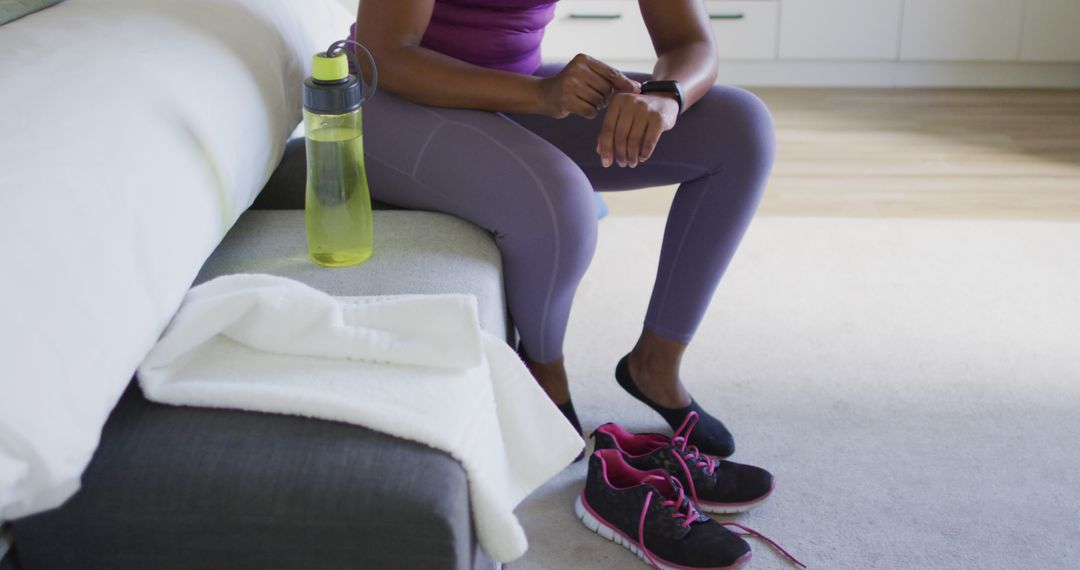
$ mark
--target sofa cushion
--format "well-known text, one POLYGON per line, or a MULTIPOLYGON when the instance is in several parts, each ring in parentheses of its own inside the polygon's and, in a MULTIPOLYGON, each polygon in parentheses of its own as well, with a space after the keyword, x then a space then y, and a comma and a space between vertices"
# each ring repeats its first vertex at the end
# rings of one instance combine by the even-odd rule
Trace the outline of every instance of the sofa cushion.
POLYGON ((250 210, 243 215, 199 273, 196 284, 230 273, 267 273, 295 279, 333 295, 351 296, 366 295, 458 293, 472 294, 477 297, 481 327, 494 335, 509 338, 501 269, 501 256, 490 234, 460 219, 441 213, 398 210, 374 212, 374 249, 372 257, 361 265, 344 268, 323 268, 307 258, 303 210, 250 210))

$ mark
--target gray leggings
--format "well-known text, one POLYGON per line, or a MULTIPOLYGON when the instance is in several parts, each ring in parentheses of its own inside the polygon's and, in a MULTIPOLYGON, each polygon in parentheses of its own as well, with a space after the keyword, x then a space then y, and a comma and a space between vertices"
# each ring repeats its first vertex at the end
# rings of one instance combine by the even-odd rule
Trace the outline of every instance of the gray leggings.
MULTIPOLYGON (((508 304, 526 352, 536 362, 549 362, 562 356, 564 335, 575 291, 592 258, 598 229, 593 191, 618 191, 680 183, 668 216, 656 278, 644 327, 666 338, 688 343, 701 320, 716 287, 752 217, 766 182, 774 154, 774 136, 769 112, 756 96, 737 88, 717 86, 676 121, 676 127, 663 135, 651 159, 635 168, 602 167, 595 149, 602 118, 590 120, 574 116, 559 120, 537 115, 517 115, 422 106, 382 92, 364 105, 365 158, 373 198, 411 209, 434 210, 458 216, 492 232, 502 253, 508 304)), ((545 66, 537 74, 554 74, 562 66, 545 66)), ((628 74, 641 81, 648 77, 628 74)))

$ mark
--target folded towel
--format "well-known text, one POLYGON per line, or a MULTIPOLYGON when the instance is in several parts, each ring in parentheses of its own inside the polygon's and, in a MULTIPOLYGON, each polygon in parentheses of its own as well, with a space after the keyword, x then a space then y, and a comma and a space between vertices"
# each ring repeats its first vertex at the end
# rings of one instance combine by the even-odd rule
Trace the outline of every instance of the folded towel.
POLYGON ((265 275, 229 275, 191 289, 173 321, 137 371, 140 384, 147 399, 169 404, 229 408, 300 415, 352 423, 422 443, 446 452, 462 463, 468 477, 471 503, 480 545, 491 558, 504 563, 523 555, 527 547, 524 531, 512 511, 522 499, 576 458, 584 444, 505 342, 479 329, 475 297, 464 295, 335 298, 290 279, 265 275))

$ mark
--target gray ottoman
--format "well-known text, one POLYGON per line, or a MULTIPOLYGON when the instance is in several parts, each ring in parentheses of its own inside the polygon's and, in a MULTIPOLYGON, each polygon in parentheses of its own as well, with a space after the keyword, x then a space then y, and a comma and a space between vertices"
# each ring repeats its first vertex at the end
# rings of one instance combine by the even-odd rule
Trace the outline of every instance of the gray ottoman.
POLYGON ((374 212, 375 239, 372 257, 363 264, 346 268, 329 269, 318 266, 307 257, 303 212, 295 210, 252 210, 243 215, 202 269, 195 284, 223 275, 235 273, 268 273, 298 280, 333 295, 350 296, 369 295, 463 293, 477 296, 481 326, 490 333, 509 339, 501 267, 501 256, 490 234, 463 220, 441 213, 399 210, 379 210, 374 212))
MULTIPOLYGON (((133 384, 110 418, 79 493, 59 509, 15 521, 14 528, 21 570, 84 568, 135 569, 228 569, 492 568, 480 552, 472 528, 465 472, 445 453, 348 424, 281 415, 167 406, 150 403, 133 384)), ((482 326, 497 335, 508 336, 499 252, 488 234, 464 222, 441 214, 399 211, 376 211, 375 255, 363 265, 342 269, 323 269, 306 260, 302 211, 252 211, 245 214, 202 269, 198 282, 231 272, 264 272, 295 278, 335 295, 468 292, 477 295, 482 326)))

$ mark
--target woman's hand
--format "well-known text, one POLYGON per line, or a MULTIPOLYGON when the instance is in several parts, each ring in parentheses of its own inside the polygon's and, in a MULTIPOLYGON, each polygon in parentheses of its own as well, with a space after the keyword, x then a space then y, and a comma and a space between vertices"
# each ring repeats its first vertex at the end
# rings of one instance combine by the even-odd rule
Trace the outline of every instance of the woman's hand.
POLYGON ((675 124, 679 111, 678 102, 671 96, 659 93, 642 94, 636 93, 617 93, 611 99, 597 143, 597 151, 604 167, 609 167, 613 162, 622 167, 636 167, 638 163, 646 161, 652 154, 662 133, 671 129, 675 124))
POLYGON ((584 54, 577 54, 557 75, 540 80, 543 114, 560 119, 572 114, 593 119, 608 103, 614 93, 621 92, 639 92, 640 84, 608 65, 584 54))

